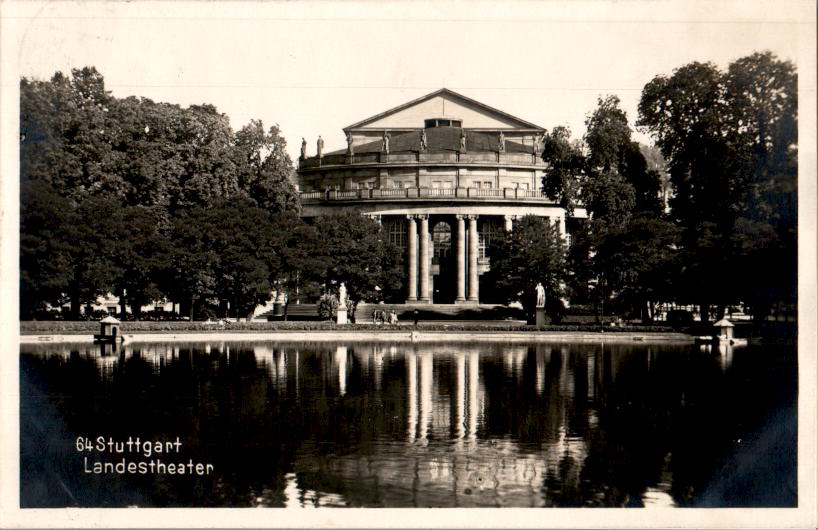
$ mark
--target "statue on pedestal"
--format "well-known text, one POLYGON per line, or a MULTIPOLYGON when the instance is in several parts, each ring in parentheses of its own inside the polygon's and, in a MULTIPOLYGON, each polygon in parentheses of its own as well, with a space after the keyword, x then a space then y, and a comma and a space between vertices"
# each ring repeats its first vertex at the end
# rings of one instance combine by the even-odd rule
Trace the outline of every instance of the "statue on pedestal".
POLYGON ((319 158, 323 156, 323 152, 324 142, 321 136, 319 135, 317 142, 317 155, 319 158))
POLYGON ((346 309, 347 307, 347 290, 345 286, 344 282, 341 282, 339 289, 339 308, 346 309))
POLYGON ((502 153, 503 152, 505 152, 505 140, 504 135, 502 131, 500 131, 498 141, 498 151, 502 153))
POLYGON ((301 149, 300 158, 302 160, 306 159, 307 144, 306 139, 302 137, 301 149))
POLYGON ((536 155, 540 153, 542 147, 541 143, 541 139, 539 136, 535 135, 533 141, 533 153, 536 155))
POLYGON ((355 155, 354 154, 353 138, 351 133, 347 133, 346 137, 347 145, 347 154, 351 156, 355 155))
POLYGON ((535 287, 536 301, 536 308, 544 308, 546 299, 545 290, 541 282, 538 282, 535 287))
POLYGON ((383 144, 382 151, 387 154, 389 153, 389 146, 390 136, 388 132, 384 130, 383 137, 383 144))
POLYGON ((466 150, 466 137, 465 130, 461 128, 460 143, 460 148, 461 152, 465 152, 466 150))
POLYGON ((427 137, 424 129, 420 133, 420 151, 425 151, 427 148, 427 137))

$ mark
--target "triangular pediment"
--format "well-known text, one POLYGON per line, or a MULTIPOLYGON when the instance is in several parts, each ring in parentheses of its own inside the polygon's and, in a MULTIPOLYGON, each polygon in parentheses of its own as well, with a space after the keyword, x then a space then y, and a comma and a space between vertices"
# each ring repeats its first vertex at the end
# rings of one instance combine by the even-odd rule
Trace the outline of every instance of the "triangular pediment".
POLYGON ((541 127, 506 113, 447 89, 441 89, 432 93, 346 127, 344 131, 368 129, 416 129, 424 127, 424 120, 434 118, 446 118, 462 120, 462 127, 469 129, 494 129, 543 130, 541 127))

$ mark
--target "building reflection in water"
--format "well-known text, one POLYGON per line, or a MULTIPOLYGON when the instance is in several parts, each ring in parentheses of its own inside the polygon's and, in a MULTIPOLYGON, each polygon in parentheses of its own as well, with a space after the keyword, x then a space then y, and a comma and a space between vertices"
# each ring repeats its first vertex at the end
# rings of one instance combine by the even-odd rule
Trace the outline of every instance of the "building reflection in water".
MULTIPOLYGON (((294 425, 286 440, 296 440, 280 477, 278 495, 287 507, 319 506, 324 504, 407 506, 521 506, 572 505, 579 499, 597 499, 586 490, 594 480, 608 480, 605 460, 633 442, 625 428, 616 424, 635 399, 650 405, 651 392, 664 392, 664 388, 633 382, 642 377, 667 377, 675 353, 656 347, 629 348, 606 345, 429 345, 418 344, 333 346, 261 343, 234 345, 215 343, 196 347, 162 344, 65 346, 43 345, 42 351, 70 362, 74 357, 90 357, 104 379, 113 378, 128 360, 149 363, 156 374, 180 361, 204 363, 212 370, 244 371, 248 352, 259 371, 274 389, 265 406, 272 417, 286 401, 289 421, 304 421, 294 425)), ((638 494, 643 505, 672 506, 673 455, 668 449, 638 494)), ((732 369, 733 348, 711 351, 705 359, 716 372, 732 369)), ((253 375, 242 372, 239 381, 251 380, 253 375)), ((261 505, 276 505, 267 498, 261 505)))
POLYGON ((343 396, 346 394, 347 372, 347 363, 348 351, 346 346, 339 346, 336 347, 334 355, 334 368, 337 372, 339 395, 343 396))

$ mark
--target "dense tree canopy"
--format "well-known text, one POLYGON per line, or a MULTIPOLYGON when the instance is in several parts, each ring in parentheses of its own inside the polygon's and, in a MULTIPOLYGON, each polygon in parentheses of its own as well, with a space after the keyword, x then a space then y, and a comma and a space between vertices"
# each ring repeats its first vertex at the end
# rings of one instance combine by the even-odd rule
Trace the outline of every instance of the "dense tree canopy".
MULTIPOLYGON (((181 304, 185 316, 196 317, 212 314, 246 317, 275 292, 315 300, 321 294, 335 294, 343 281, 353 302, 402 301, 402 255, 373 220, 357 215, 319 217, 312 224, 301 221, 292 167, 280 129, 254 121, 234 132, 227 117, 211 105, 180 106, 136 97, 116 98, 106 90, 103 76, 91 67, 43 80, 20 80, 21 233, 20 246, 22 314, 31 318, 47 307, 69 302, 73 316, 103 293, 114 293, 138 315, 139 307, 164 298, 181 304)), ((795 302, 797 287, 797 74, 793 65, 765 51, 740 58, 724 69, 696 61, 653 79, 643 88, 637 125, 654 137, 655 147, 636 144, 628 117, 614 94, 600 99, 586 119, 587 132, 581 140, 572 140, 568 128, 556 127, 544 136, 542 158, 548 165, 542 182, 545 193, 570 212, 584 207, 590 220, 575 225, 569 250, 553 225, 541 219, 525 218, 490 246, 491 269, 484 278, 504 302, 521 301, 529 308, 535 283, 545 284, 551 316, 559 317, 562 298, 569 295, 578 301, 650 319, 659 300, 701 304, 704 319, 710 306, 746 302, 760 319, 776 304, 795 302)))
POLYGON ((498 293, 502 294, 505 302, 520 302, 530 312, 534 306, 534 290, 537 283, 542 283, 546 292, 546 309, 553 319, 560 320, 562 313, 562 304, 561 299, 564 295, 565 265, 566 246, 557 226, 540 217, 527 216, 517 221, 512 231, 502 233, 489 249, 489 256, 491 260, 491 269, 488 274, 498 293))
POLYGON ((757 315, 763 315, 772 298, 792 302, 795 296, 797 140, 797 77, 793 63, 779 60, 768 51, 741 58, 722 71, 714 65, 695 62, 678 68, 671 77, 657 76, 644 88, 639 107, 641 125, 652 134, 668 163, 674 194, 670 204, 673 218, 682 228, 681 252, 684 271, 679 282, 684 292, 700 301, 703 308, 714 302, 722 306, 741 300, 755 304, 757 315), (724 276, 725 271, 741 270, 763 256, 774 261, 763 263, 777 281, 758 289, 739 274, 724 276), (756 248, 741 234, 749 229, 760 233, 775 232, 776 238, 761 237, 756 248), (777 250, 777 258, 767 251, 771 244, 777 250))
POLYGON ((543 190, 547 196, 554 198, 562 206, 572 213, 578 199, 579 187, 579 182, 585 166, 585 161, 580 145, 570 140, 570 131, 567 127, 559 126, 544 135, 542 159, 550 165, 543 180, 543 190))
POLYGON ((321 245, 317 255, 326 268, 321 275, 325 290, 335 292, 343 281, 350 299, 356 303, 362 301, 371 302, 390 301, 402 291, 402 258, 399 249, 388 240, 379 223, 367 217, 356 214, 321 216, 315 220, 315 228, 321 237, 321 245))
POLYGON ((226 300, 240 313, 268 296, 280 269, 278 253, 270 251, 275 230, 269 215, 298 212, 298 198, 291 181, 293 169, 277 126, 266 131, 258 120, 234 134, 227 117, 210 105, 196 105, 186 108, 136 97, 116 98, 106 91, 102 75, 93 68, 74 69, 69 77, 57 72, 49 81, 21 79, 21 258, 23 314, 30 315, 47 304, 70 302, 75 317, 81 306, 106 293, 115 293, 137 313, 140 306, 166 297, 189 305, 194 298, 226 300))

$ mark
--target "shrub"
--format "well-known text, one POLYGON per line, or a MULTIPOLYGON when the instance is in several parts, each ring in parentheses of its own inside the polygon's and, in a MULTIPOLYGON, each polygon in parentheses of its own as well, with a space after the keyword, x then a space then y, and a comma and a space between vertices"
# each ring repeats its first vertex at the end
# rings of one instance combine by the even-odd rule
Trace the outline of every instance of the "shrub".
POLYGON ((337 299, 334 295, 325 292, 319 299, 317 306, 319 317, 324 320, 334 320, 337 315, 337 310, 339 303, 337 299))

